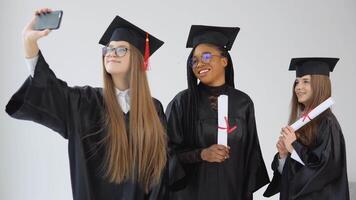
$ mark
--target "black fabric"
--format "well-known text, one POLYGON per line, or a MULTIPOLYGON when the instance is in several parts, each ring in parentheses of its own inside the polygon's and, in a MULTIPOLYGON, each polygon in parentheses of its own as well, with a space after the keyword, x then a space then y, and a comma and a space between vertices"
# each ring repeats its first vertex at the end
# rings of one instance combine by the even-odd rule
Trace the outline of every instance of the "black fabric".
POLYGON ((171 190, 170 199, 178 200, 214 200, 251 199, 254 192, 269 182, 267 171, 262 156, 258 139, 255 121, 253 101, 246 94, 227 85, 220 88, 212 88, 200 84, 198 87, 199 94, 198 103, 198 118, 195 122, 197 126, 197 130, 195 135, 192 130, 185 130, 183 125, 184 121, 184 112, 189 112, 187 108, 188 94, 187 90, 180 92, 169 104, 166 111, 167 119, 167 126, 169 138, 169 145, 171 149, 171 160, 175 161, 170 163, 169 169, 170 184, 171 190), (232 126, 237 125, 237 129, 228 135, 228 145, 231 147, 230 152, 230 158, 221 163, 210 163, 202 160, 200 154, 201 150, 217 143, 217 111, 212 108, 209 98, 213 94, 227 94, 229 97, 228 113, 229 117, 229 122, 232 126))
MULTIPOLYGON (((156 200, 158 199, 167 200, 166 186, 168 183, 168 168, 164 173, 159 184, 152 189, 148 194, 145 194, 141 185, 130 181, 123 182, 122 184, 116 184, 108 182, 103 176, 102 164, 106 149, 102 140, 105 136, 107 132, 103 127, 104 109, 102 92, 102 88, 82 87, 68 87, 65 82, 57 78, 51 70, 40 52, 38 62, 35 69, 34 77, 29 77, 17 92, 11 98, 6 107, 6 112, 13 118, 32 121, 43 125, 55 131, 68 140, 68 148, 73 198, 75 200, 156 200)), ((165 126, 165 117, 161 103, 158 100, 154 99, 158 114, 165 126)), ((129 113, 125 115, 126 128, 129 124, 129 113)))
POLYGON ((307 58, 293 58, 290 63, 289 70, 293 71, 294 69, 296 72, 296 77, 301 77, 305 75, 322 75, 329 76, 330 72, 334 70, 335 66, 339 59, 340 58, 309 57, 305 57, 307 58))
POLYGON ((198 45, 203 43, 212 44, 222 48, 226 50, 230 50, 231 49, 233 44, 240 29, 239 27, 220 27, 214 26, 196 25, 192 25, 189 34, 186 46, 188 48, 194 48, 198 45))
MULTIPOLYGON (((119 16, 116 16, 107 29, 103 35, 99 42, 99 44, 106 45, 111 41, 125 41, 135 46, 144 55, 145 50, 146 38, 146 34, 147 32, 138 27, 124 19, 119 16)), ((148 34, 149 44, 150 55, 151 55, 158 49, 162 46, 164 42, 155 37, 150 34, 148 34)))
POLYGON ((270 184, 263 195, 269 197, 274 195, 280 192, 280 200, 313 200, 317 199, 330 200, 346 200, 350 199, 349 194, 347 173, 345 143, 341 128, 335 116, 329 111, 324 113, 321 117, 321 121, 318 130, 316 142, 315 146, 308 148, 301 143, 296 141, 292 144, 296 152, 305 164, 304 166, 290 157, 289 154, 287 158, 281 175, 277 170, 278 166, 278 156, 276 155, 272 164, 272 168, 274 171, 274 176, 270 184))

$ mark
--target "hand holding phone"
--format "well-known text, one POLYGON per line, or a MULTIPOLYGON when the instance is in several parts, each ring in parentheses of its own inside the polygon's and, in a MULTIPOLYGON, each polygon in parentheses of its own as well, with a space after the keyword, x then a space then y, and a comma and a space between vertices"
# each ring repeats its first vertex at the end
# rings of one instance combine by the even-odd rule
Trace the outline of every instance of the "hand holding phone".
POLYGON ((53 14, 53 12, 56 12, 48 8, 43 8, 38 10, 34 13, 32 18, 30 22, 24 27, 22 35, 23 35, 24 48, 25 52, 25 57, 27 58, 31 58, 37 55, 38 55, 39 48, 37 42, 40 38, 47 36, 51 31, 51 27, 52 29, 57 28, 59 28, 60 23, 62 14, 60 16, 58 12, 54 15, 53 14), (59 17, 60 18, 53 18, 51 17, 55 16, 59 16, 59 17), (40 19, 40 16, 44 16, 45 17, 40 19), (47 26, 50 24, 54 24, 55 25, 47 26), (49 22, 55 22, 53 23, 47 23, 49 22), (52 19, 50 21, 49 18, 51 18, 52 19), (52 15, 48 14, 52 13, 52 15), (38 29, 40 30, 35 30, 38 29))
POLYGON ((55 11, 53 11, 36 13, 36 17, 34 26, 33 27, 34 30, 43 30, 47 29, 54 30, 59 28, 60 26, 61 20, 63 15, 63 11, 59 10, 55 11))

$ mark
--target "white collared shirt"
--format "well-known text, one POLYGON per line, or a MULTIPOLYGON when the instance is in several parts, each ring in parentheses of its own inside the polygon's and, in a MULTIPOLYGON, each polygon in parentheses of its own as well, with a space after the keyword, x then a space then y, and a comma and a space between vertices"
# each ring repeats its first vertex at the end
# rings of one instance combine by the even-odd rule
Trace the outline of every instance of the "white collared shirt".
MULTIPOLYGON (((120 106, 123 112, 127 114, 130 109, 130 91, 129 89, 122 91, 116 88, 116 96, 120 106)), ((32 58, 26 58, 26 63, 32 78, 34 76, 35 68, 39 57, 38 55, 32 58)))
POLYGON ((130 109, 130 89, 125 89, 127 90, 122 91, 116 88, 116 93, 117 99, 123 112, 127 114, 130 109))

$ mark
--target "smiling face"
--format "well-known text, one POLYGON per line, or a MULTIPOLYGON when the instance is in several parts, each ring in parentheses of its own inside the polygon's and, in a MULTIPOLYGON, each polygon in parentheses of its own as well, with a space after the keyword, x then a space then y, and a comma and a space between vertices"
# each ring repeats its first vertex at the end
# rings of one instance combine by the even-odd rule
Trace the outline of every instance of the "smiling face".
POLYGON ((130 67, 130 46, 128 42, 124 41, 111 41, 108 46, 110 48, 104 56, 104 65, 106 70, 109 74, 117 76, 117 75, 126 76, 129 71, 130 67), (116 48, 116 50, 114 49, 110 49, 112 48, 116 48))
POLYGON ((195 49, 192 58, 192 69, 194 74, 200 81, 206 85, 211 86, 219 86, 225 84, 225 68, 228 63, 227 58, 221 56, 221 52, 214 46, 209 44, 199 44, 195 49))
POLYGON ((306 76, 296 78, 295 83, 294 91, 297 97, 298 102, 304 105, 304 106, 308 106, 310 103, 310 102, 312 99, 313 94, 311 82, 311 75, 304 75, 306 76))

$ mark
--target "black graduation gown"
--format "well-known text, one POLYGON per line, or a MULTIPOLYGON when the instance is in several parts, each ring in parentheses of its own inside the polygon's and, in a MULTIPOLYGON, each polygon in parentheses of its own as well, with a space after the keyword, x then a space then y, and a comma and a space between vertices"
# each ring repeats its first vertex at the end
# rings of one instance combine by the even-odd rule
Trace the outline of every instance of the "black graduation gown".
POLYGON ((272 180, 265 192, 264 196, 269 197, 279 192, 281 200, 348 200, 349 198, 348 180, 347 176, 346 157, 345 144, 343 135, 339 123, 331 111, 325 111, 320 117, 320 124, 318 125, 316 143, 312 148, 308 148, 298 141, 293 142, 292 146, 303 162, 305 166, 294 160, 288 155, 281 175, 277 169, 279 164, 278 159, 278 153, 276 154, 272 163, 272 168, 274 171, 274 175, 272 180))
MULTIPOLYGON (((109 183, 103 176, 102 164, 105 153, 105 148, 101 142, 107 132, 102 128, 104 113, 102 89, 89 87, 68 87, 64 81, 58 79, 51 70, 40 52, 38 61, 35 70, 34 78, 29 77, 15 94, 11 98, 6 107, 6 111, 11 117, 24 120, 29 120, 43 125, 59 133, 66 139, 68 139, 68 148, 70 163, 70 170, 72 187, 73 199, 78 200, 148 200, 167 199, 166 194, 166 190, 168 170, 165 171, 160 184, 156 186, 146 195, 141 186, 131 181, 127 181, 120 184, 109 183)), ((165 117, 161 103, 155 99, 154 100, 158 114, 165 126, 165 117)), ((129 113, 125 115, 126 127, 128 127, 129 117, 129 113)))
POLYGON ((173 191, 170 195, 171 199, 188 200, 217 200, 248 199, 252 198, 252 193, 268 183, 269 179, 263 158, 261 152, 256 128, 253 103, 249 96, 242 92, 226 85, 223 94, 227 94, 229 98, 228 107, 228 116, 230 127, 237 125, 236 129, 228 135, 228 145, 231 147, 230 152, 230 158, 221 163, 213 163, 202 161, 200 154, 202 149, 207 148, 217 143, 217 129, 218 117, 217 111, 212 109, 209 98, 212 95, 209 87, 199 84, 198 88, 199 92, 198 109, 197 132, 195 136, 188 130, 183 130, 183 112, 189 112, 186 108, 188 100, 187 90, 182 91, 171 101, 166 110, 167 122, 167 132, 169 136, 169 143, 171 150, 171 156, 169 164, 169 178, 170 185, 173 191))

